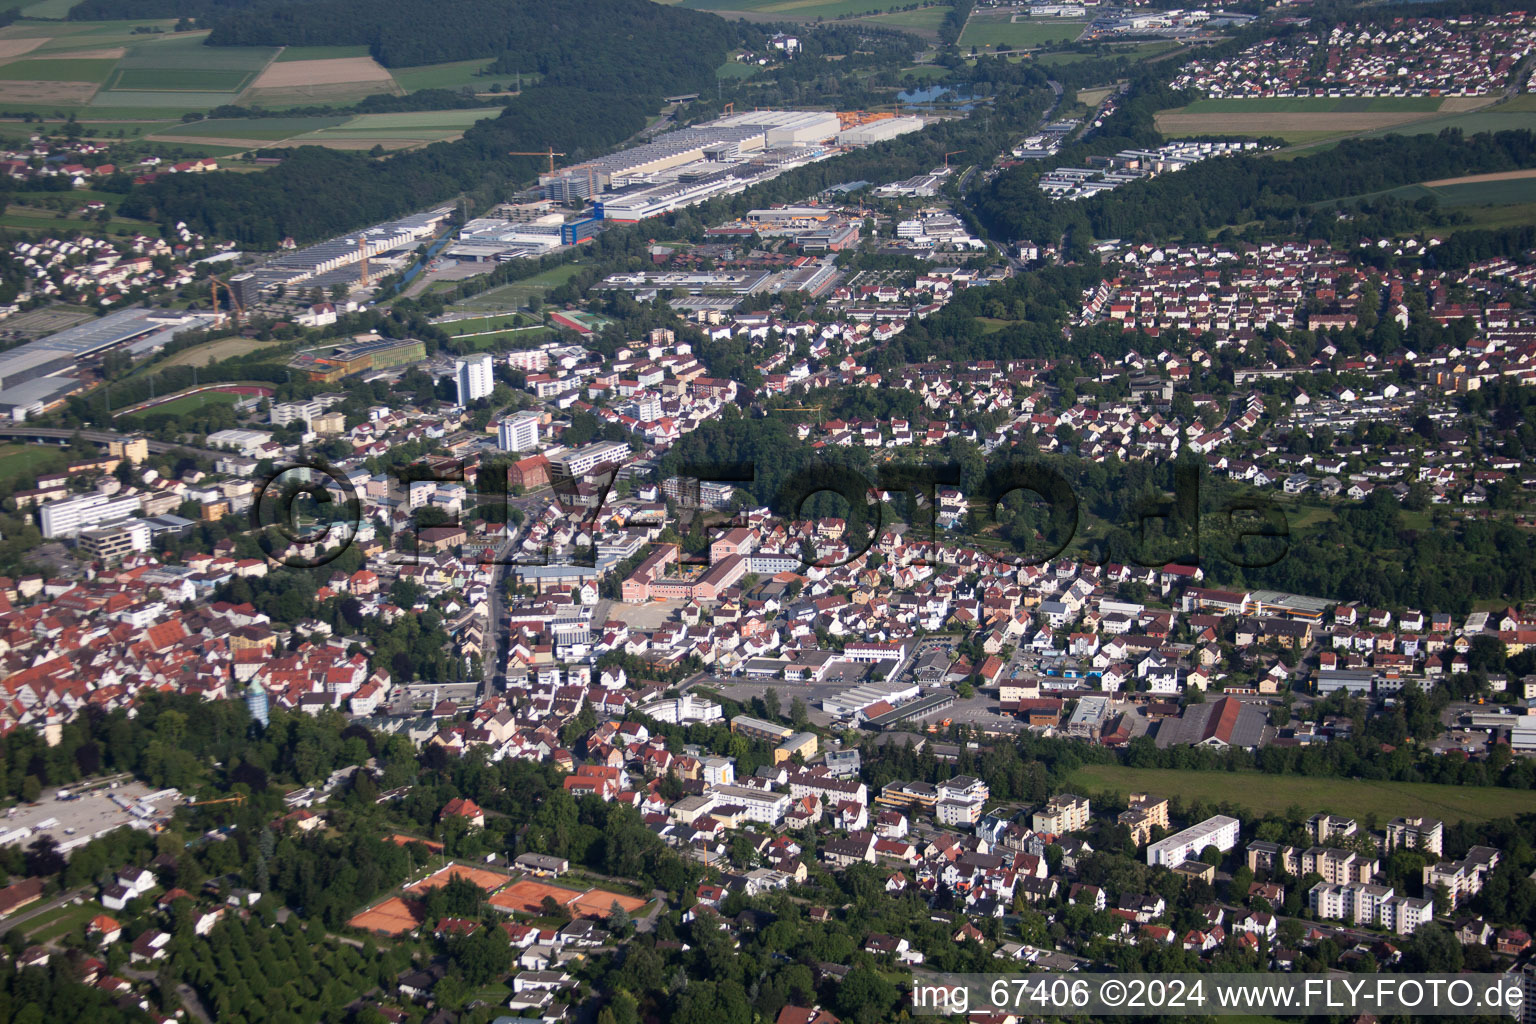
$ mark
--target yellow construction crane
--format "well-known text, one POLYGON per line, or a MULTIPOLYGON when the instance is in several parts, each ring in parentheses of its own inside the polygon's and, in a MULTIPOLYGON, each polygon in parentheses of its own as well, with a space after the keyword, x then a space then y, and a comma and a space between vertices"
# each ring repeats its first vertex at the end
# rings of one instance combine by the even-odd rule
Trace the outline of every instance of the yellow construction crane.
POLYGON ((953 155, 958 155, 965 151, 951 151, 944 154, 944 165, 947 170, 949 166, 949 157, 953 155))
POLYGON ((214 276, 210 276, 209 280, 211 300, 216 313, 218 309, 218 289, 222 287, 229 300, 231 313, 234 324, 238 329, 243 309, 233 291, 227 283, 214 276))
POLYGON ((246 798, 243 794, 236 794, 236 795, 224 798, 209 800, 196 800, 189 802, 189 806, 208 806, 233 802, 241 805, 245 802, 246 798))
POLYGON ((566 153, 554 151, 551 146, 547 151, 510 151, 508 155, 537 156, 547 156, 549 160, 549 173, 553 175, 554 169, 554 157, 567 155, 566 153))

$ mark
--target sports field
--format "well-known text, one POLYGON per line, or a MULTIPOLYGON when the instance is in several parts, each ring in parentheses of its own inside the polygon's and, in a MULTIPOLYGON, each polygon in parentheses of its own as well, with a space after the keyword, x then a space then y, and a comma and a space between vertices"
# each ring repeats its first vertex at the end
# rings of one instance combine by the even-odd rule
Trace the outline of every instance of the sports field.
POLYGON ((38 445, 6 444, 0 446, 0 482, 7 482, 21 476, 30 476, 60 468, 64 465, 66 459, 61 450, 51 445, 38 445))
POLYGON ((543 900, 550 898, 559 906, 569 908, 573 916, 584 916, 606 918, 613 904, 617 903, 626 913, 632 914, 646 905, 645 900, 594 888, 582 891, 531 880, 522 880, 499 891, 489 899, 492 905, 504 910, 536 916, 543 915, 543 900))
POLYGON ((1132 768, 1115 765, 1093 765, 1078 769, 1065 780, 1068 786, 1087 795, 1110 790, 1122 795, 1134 792, 1146 792, 1183 800, 1233 804, 1260 814, 1285 812, 1295 806, 1308 815, 1322 811, 1354 817, 1373 815, 1382 822, 1397 816, 1428 815, 1448 822, 1481 821, 1536 812, 1536 792, 1492 787, 1472 787, 1235 772, 1132 768))
POLYGON ((193 413, 212 406, 233 406, 244 396, 222 391, 203 391, 195 394, 187 395, 131 413, 126 414, 122 417, 126 420, 142 417, 163 415, 167 414, 182 415, 193 413))
POLYGON ((357 914, 347 922, 350 926, 390 936, 398 936, 413 930, 421 924, 424 918, 424 907, 420 901, 407 901, 397 897, 391 897, 357 914))
POLYGON ((1086 23, 1079 21, 1067 21, 1051 18, 1032 18, 1005 11, 1001 13, 976 13, 969 19, 958 43, 963 47, 977 46, 1001 49, 1017 49, 1034 47, 1076 39, 1084 30, 1086 23))
POLYGON ((532 297, 536 295, 542 298, 547 291, 569 281, 580 269, 578 264, 571 263, 558 266, 541 272, 528 278, 483 292, 453 305, 453 309, 463 311, 485 310, 499 311, 524 305, 532 297))
POLYGON ((453 864, 440 869, 430 876, 407 888, 406 891, 415 894, 422 894, 431 889, 445 886, 454 879, 462 879, 470 881, 486 892, 493 892, 512 881, 511 876, 473 867, 453 864))

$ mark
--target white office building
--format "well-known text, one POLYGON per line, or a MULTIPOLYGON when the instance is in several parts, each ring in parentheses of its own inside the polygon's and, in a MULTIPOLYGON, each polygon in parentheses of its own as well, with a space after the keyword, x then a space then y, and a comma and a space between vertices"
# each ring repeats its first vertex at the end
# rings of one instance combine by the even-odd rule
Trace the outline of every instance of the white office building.
POLYGON ((478 399, 489 396, 494 387, 493 360, 489 354, 482 354, 455 361, 455 379, 457 394, 457 404, 462 407, 478 399))
POLYGON ((84 530, 117 523, 138 513, 143 509, 138 495, 110 495, 94 492, 43 504, 40 510, 40 526, 43 536, 48 539, 74 537, 84 530))
POLYGON ((498 424, 498 447, 504 451, 520 453, 537 449, 539 442, 539 433, 538 429, 541 415, 534 411, 526 411, 504 418, 498 424))
POLYGON ((1214 846, 1223 853, 1230 850, 1237 844, 1240 824, 1237 819, 1223 815, 1217 815, 1148 846, 1146 854, 1148 865, 1174 868, 1186 861, 1198 859, 1206 846, 1214 846))

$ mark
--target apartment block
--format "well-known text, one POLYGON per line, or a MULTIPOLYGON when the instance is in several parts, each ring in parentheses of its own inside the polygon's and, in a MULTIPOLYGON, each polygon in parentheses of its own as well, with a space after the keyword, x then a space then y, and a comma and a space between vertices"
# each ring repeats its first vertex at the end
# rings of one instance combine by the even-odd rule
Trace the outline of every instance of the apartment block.
POLYGON ((1117 823, 1127 826, 1131 831, 1133 842, 1139 846, 1150 842, 1153 828, 1168 829, 1170 825, 1168 814, 1168 801, 1164 798, 1156 798, 1144 793, 1131 793, 1128 809, 1119 815, 1117 823))
POLYGON ((1149 846, 1146 853, 1148 866, 1175 867, 1187 860, 1199 859, 1206 846, 1213 846, 1223 852, 1231 850, 1237 842, 1240 826, 1238 819, 1223 815, 1216 815, 1196 825, 1190 827, 1149 846))
POLYGON ((1327 844, 1330 840, 1346 838, 1357 834, 1360 828, 1353 819, 1322 813, 1312 815, 1307 824, 1307 832, 1313 843, 1318 845, 1327 844))
POLYGON ((1444 861, 1431 865, 1426 865, 1422 870, 1422 879, 1427 891, 1432 886, 1442 886, 1446 889, 1452 910, 1465 899, 1480 892, 1487 878, 1498 865, 1500 858, 1500 852, 1492 847, 1475 846, 1470 848, 1466 857, 1459 861, 1444 861))
POLYGON ((1134 792, 1130 797, 1130 807, 1121 812, 1118 821, 1130 830, 1130 841, 1140 847, 1152 840, 1152 828, 1167 829, 1167 800, 1140 792, 1134 792))
POLYGON ((1391 820, 1386 827, 1386 848, 1388 852, 1401 847, 1411 849, 1425 850, 1443 856, 1442 845, 1443 824, 1440 820, 1420 817, 1399 817, 1391 820))
POLYGON ((1410 934, 1433 918, 1433 902, 1426 899, 1398 896, 1391 887, 1366 883, 1332 884, 1321 881, 1308 892, 1309 907, 1317 916, 1355 924, 1382 927, 1398 934, 1410 934))
POLYGON ((1088 798, 1070 794, 1058 794, 1050 799, 1042 810, 1035 812, 1032 819, 1033 830, 1038 833, 1061 835, 1086 828, 1090 820, 1090 802, 1088 798))
POLYGON ((1352 851, 1329 847, 1312 847, 1301 854, 1299 875, 1315 872, 1323 877, 1330 884, 1360 883, 1369 882, 1380 870, 1379 860, 1352 851))
POLYGON ((1246 862, 1248 867, 1255 872, 1263 871, 1271 875, 1283 873, 1295 876, 1301 874, 1299 852, 1292 846, 1262 841, 1255 841, 1248 844, 1246 851, 1246 862))

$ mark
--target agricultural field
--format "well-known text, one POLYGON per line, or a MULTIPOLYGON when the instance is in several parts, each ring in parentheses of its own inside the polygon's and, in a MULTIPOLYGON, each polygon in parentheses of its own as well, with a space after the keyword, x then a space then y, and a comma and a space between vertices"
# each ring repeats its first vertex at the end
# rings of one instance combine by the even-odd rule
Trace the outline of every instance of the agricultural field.
POLYGON ((257 78, 276 55, 278 49, 266 47, 215 48, 204 46, 205 32, 185 32, 146 37, 147 41, 130 46, 91 103, 92 108, 158 108, 200 110, 238 100, 242 92, 257 78))
POLYGON ((365 54, 361 56, 331 57, 271 62, 251 85, 245 100, 249 105, 277 109, 285 107, 329 104, 342 105, 356 102, 368 96, 384 93, 399 95, 404 92, 386 69, 365 54))
POLYGON ((1436 132, 1451 126, 1469 132, 1536 127, 1536 105, 1528 110, 1508 103, 1492 105, 1489 99, 1477 97, 1379 97, 1329 98, 1295 98, 1206 99, 1157 113, 1157 129, 1169 137, 1190 137, 1203 135, 1276 136, 1294 145, 1313 145, 1352 135, 1376 136, 1388 134, 1436 132))
POLYGON ((681 6, 691 9, 710 11, 727 16, 734 15, 765 20, 788 21, 805 21, 879 15, 897 6, 906 4, 882 3, 878 0, 682 0, 681 6))
POLYGON ((1207 136, 1274 136, 1295 144, 1316 142, 1321 140, 1374 131, 1386 132, 1422 119, 1424 115, 1410 112, 1382 113, 1315 112, 1229 113, 1189 113, 1174 110, 1157 113, 1155 124, 1160 133, 1172 138, 1207 136))
POLYGON ((354 46, 284 46, 276 59, 277 63, 354 58, 371 56, 368 45, 356 45, 354 46))
POLYGON ((319 145, 341 149, 370 149, 377 144, 389 149, 404 149, 433 142, 456 139, 470 126, 482 119, 501 115, 502 107, 457 110, 357 115, 336 126, 323 128, 287 139, 285 145, 319 145))
POLYGON ((148 137, 150 141, 197 146, 220 144, 242 149, 275 148, 286 146, 315 145, 347 150, 370 149, 376 144, 388 149, 402 149, 455 138, 478 120, 501 115, 501 107, 459 110, 335 116, 216 119, 164 127, 148 137))
MULTIPOLYGON (((490 66, 487 60, 463 61, 396 69, 391 73, 394 81, 407 93, 430 89, 443 89, 456 90, 468 87, 477 91, 488 91, 493 84, 499 84, 509 90, 515 87, 517 75, 490 76, 483 72, 490 66)), ((528 72, 523 72, 523 83, 527 84, 534 77, 528 72)))
POLYGON ((998 14, 988 13, 972 14, 958 42, 963 47, 977 46, 998 49, 1023 49, 1076 39, 1086 27, 1086 22, 1019 16, 1006 12, 998 14))
POLYGON ((1463 821, 1477 822, 1536 812, 1536 792, 1490 787, 1474 787, 1237 772, 1133 768, 1117 765, 1093 765, 1080 768, 1067 778, 1068 787, 1087 796, 1108 790, 1121 794, 1144 792, 1215 804, 1227 802, 1259 814, 1282 813, 1297 806, 1309 815, 1320 810, 1357 818, 1372 816, 1383 822, 1398 816, 1429 816, 1451 823, 1463 821))
POLYGON ((1364 97, 1330 98, 1323 97, 1285 98, 1256 97, 1251 99, 1218 98, 1197 100, 1180 109, 1183 113, 1198 114, 1345 112, 1352 113, 1381 112, 1393 113, 1408 112, 1438 112, 1447 101, 1439 97, 1364 97))

